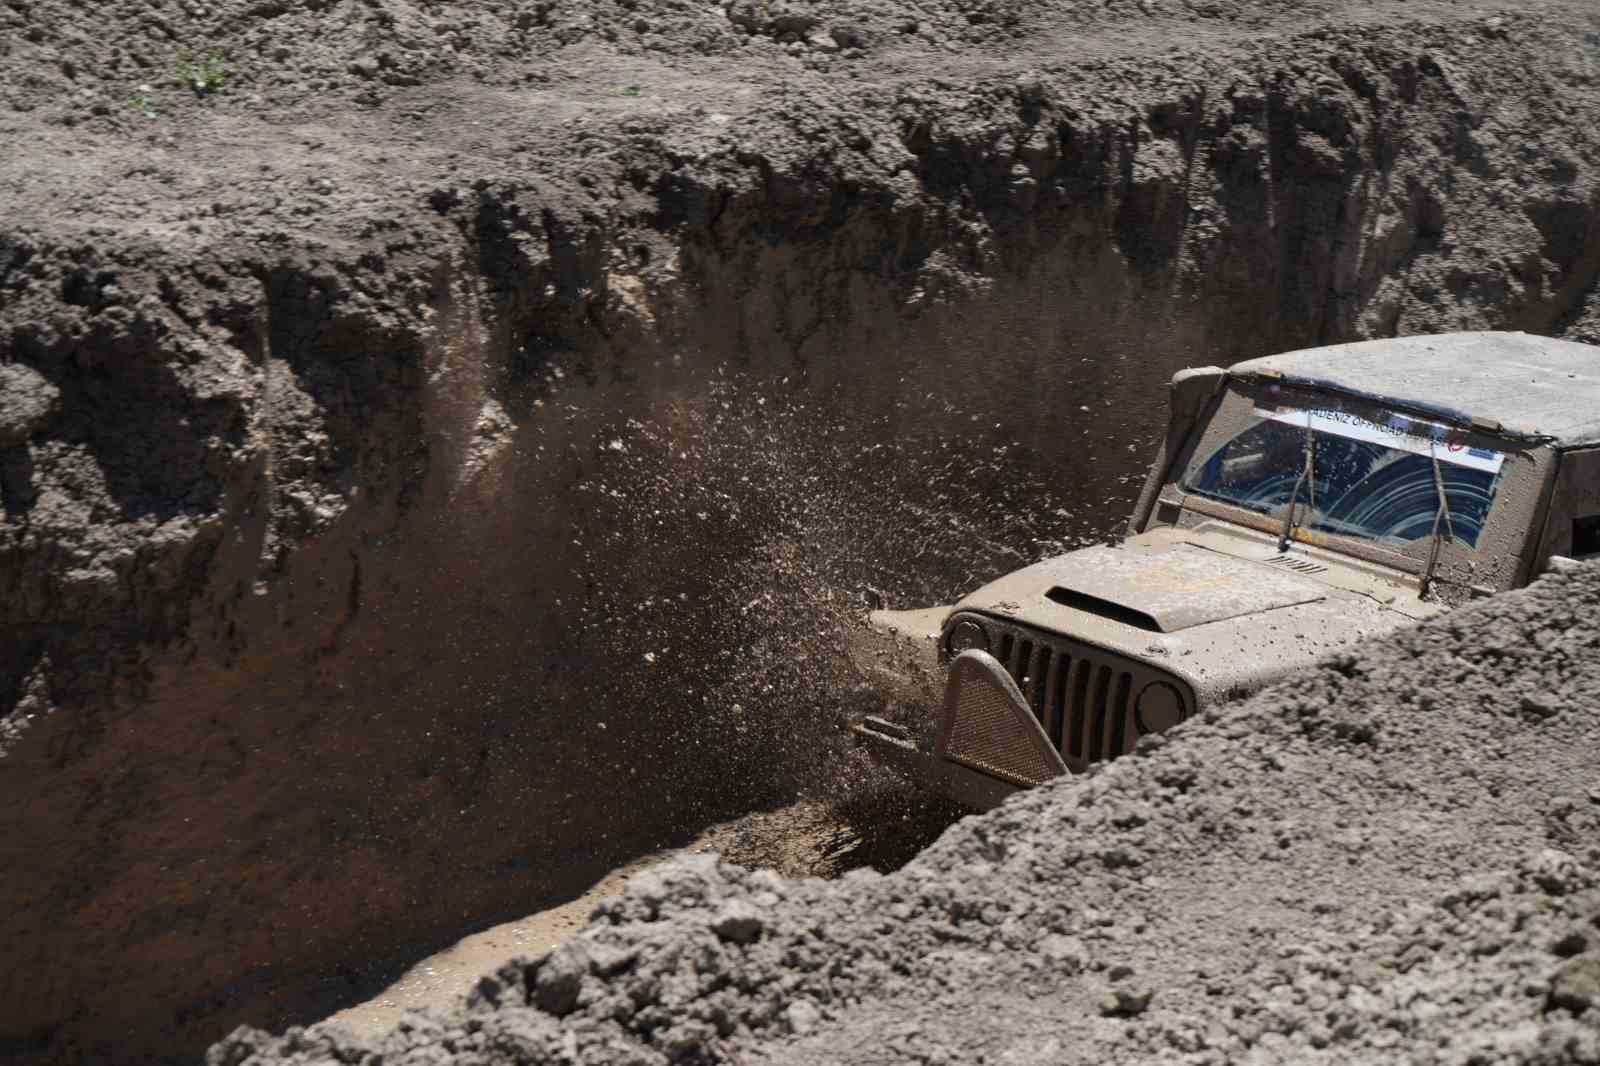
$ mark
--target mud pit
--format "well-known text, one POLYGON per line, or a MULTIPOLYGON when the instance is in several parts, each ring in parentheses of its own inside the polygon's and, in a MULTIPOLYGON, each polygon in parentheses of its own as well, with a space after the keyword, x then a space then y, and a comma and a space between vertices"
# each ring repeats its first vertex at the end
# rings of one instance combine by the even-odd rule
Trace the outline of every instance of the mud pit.
POLYGON ((723 817, 860 779, 836 726, 863 698, 840 667, 837 633, 873 589, 900 603, 943 595, 1034 556, 1102 535, 1128 507, 1172 369, 1360 335, 1494 326, 1600 340, 1595 176, 1600 27, 1590 4, 1546 2, 1516 16, 1479 4, 991 4, 675 8, 667 3, 448 6, 395 2, 108 6, 95 15, 49 1, 0 9, 0 134, 24 148, 0 159, 0 750, 1 1050, 24 1060, 187 1060, 241 1021, 280 1029, 345 1005, 431 948, 580 888, 621 862, 723 817), (227 85, 204 98, 170 84, 186 55, 226 52, 227 85))

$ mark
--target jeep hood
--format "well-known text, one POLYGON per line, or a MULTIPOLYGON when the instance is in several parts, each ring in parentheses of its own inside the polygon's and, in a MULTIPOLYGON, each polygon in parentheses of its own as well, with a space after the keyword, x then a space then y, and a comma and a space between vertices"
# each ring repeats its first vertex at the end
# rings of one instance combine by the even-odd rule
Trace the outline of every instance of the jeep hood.
POLYGON ((1272 537, 1236 531, 1168 528, 1139 535, 1115 547, 1094 547, 1051 558, 1002 577, 964 597, 955 607, 1044 630, 1164 667, 1190 682, 1205 702, 1240 686, 1252 688, 1361 640, 1409 625, 1444 608, 1419 602, 1414 591, 1361 571, 1342 572, 1338 560, 1324 556, 1315 580, 1268 560, 1282 558, 1272 537))
POLYGON ((1173 633, 1199 625, 1325 599, 1329 591, 1325 586, 1298 575, 1190 543, 1183 543, 1152 551, 1105 547, 1089 548, 1037 564, 1001 580, 994 585, 1025 585, 1051 602, 1154 632, 1173 633))

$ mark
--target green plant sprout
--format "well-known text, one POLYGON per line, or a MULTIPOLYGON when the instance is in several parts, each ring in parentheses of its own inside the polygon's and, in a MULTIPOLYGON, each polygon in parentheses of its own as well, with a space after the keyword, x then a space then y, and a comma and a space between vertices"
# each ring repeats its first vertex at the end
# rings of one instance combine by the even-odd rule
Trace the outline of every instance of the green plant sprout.
POLYGON ((127 101, 128 105, 145 116, 151 118, 156 117, 152 96, 153 88, 148 84, 139 84, 127 101))
POLYGON ((180 60, 175 76, 177 83, 193 90, 197 95, 206 96, 220 90, 230 75, 221 52, 213 52, 203 56, 187 55, 180 60))

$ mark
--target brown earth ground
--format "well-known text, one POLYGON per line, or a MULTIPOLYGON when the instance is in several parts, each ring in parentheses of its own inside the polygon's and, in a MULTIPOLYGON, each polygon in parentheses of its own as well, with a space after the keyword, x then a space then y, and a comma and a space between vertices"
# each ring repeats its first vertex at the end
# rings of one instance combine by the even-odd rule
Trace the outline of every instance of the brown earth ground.
POLYGON ((60 0, 0 3, 0 386, 0 1014, 0 1053, 24 1061, 187 1061, 242 1021, 279 1029, 363 1000, 440 946, 582 891, 608 871, 733 817, 877 787, 842 726, 871 703, 840 651, 864 604, 936 602, 1018 563, 1107 536, 1133 501, 1173 370, 1345 338, 1490 326, 1600 340, 1600 11, 1580 0, 1525 4, 1239 0, 875 0, 871 3, 645 0, 449 4, 410 0, 125 0, 87 7, 60 0))
POLYGON ((508 957, 541 955, 584 927, 597 906, 620 897, 630 876, 685 856, 713 854, 748 867, 773 870, 786 876, 833 878, 863 866, 885 872, 899 867, 958 817, 961 812, 892 784, 867 802, 857 799, 848 810, 805 800, 774 811, 757 812, 704 830, 687 845, 641 858, 606 874, 579 895, 471 935, 419 961, 373 998, 335 1013, 325 1020, 372 1041, 393 1029, 408 1011, 446 1011, 468 995, 484 975, 495 971, 508 957))

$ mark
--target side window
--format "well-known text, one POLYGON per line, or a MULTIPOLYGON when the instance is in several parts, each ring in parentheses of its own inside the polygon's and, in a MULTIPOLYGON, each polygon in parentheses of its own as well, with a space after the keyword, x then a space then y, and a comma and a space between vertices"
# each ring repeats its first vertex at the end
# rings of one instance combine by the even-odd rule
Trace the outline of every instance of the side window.
POLYGON ((1571 553, 1573 558, 1584 559, 1600 557, 1600 513, 1573 518, 1572 527, 1572 544, 1571 553))
POLYGON ((1560 457, 1556 483, 1547 522, 1542 557, 1563 556, 1577 559, 1600 558, 1600 447, 1563 452, 1560 457))

